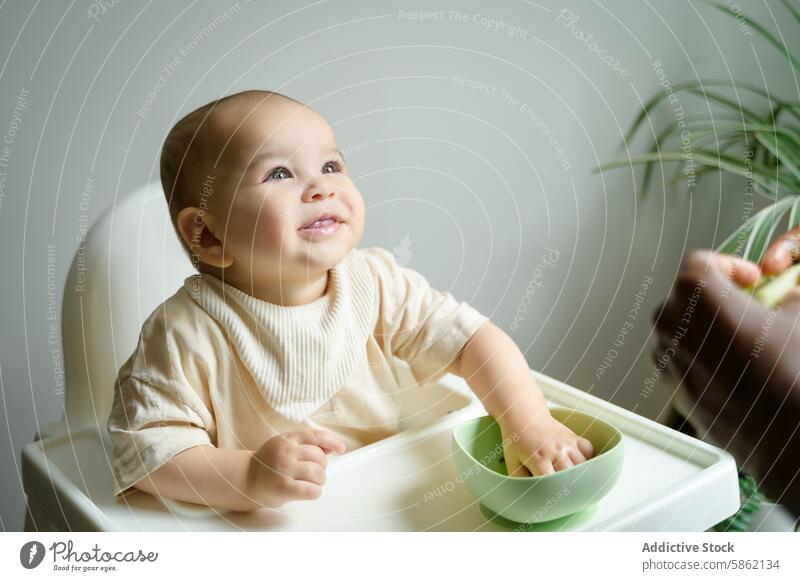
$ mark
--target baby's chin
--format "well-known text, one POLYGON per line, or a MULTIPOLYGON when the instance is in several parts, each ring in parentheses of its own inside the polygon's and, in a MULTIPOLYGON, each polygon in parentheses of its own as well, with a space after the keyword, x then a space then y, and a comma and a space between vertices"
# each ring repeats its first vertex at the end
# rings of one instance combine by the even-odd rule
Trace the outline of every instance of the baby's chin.
POLYGON ((289 252, 284 252, 282 256, 278 253, 262 253, 257 251, 252 262, 258 271, 257 265, 265 267, 268 272, 260 273, 268 277, 278 269, 288 276, 294 277, 320 274, 340 264, 345 257, 355 245, 348 241, 336 241, 330 240, 322 242, 311 242, 301 241, 289 252))
POLYGON ((340 263, 350 251, 354 245, 347 241, 339 241, 330 240, 322 242, 299 244, 296 261, 296 263, 302 267, 306 267, 310 270, 326 270, 334 267, 340 263))

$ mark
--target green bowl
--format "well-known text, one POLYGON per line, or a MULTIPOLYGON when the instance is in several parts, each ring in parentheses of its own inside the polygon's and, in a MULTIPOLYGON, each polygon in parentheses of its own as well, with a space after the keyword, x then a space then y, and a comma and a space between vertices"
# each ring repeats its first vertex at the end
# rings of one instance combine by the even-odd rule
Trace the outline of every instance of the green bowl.
POLYGON ((542 476, 509 477, 505 468, 500 427, 490 415, 472 419, 455 428, 453 435, 454 462, 460 479, 470 491, 484 506, 503 518, 520 523, 536 523, 554 520, 590 507, 603 498, 614 486, 620 475, 624 456, 622 434, 618 429, 606 422, 583 412, 564 408, 552 408, 551 414, 575 433, 589 440, 594 446, 595 456, 585 462, 565 470, 542 476))

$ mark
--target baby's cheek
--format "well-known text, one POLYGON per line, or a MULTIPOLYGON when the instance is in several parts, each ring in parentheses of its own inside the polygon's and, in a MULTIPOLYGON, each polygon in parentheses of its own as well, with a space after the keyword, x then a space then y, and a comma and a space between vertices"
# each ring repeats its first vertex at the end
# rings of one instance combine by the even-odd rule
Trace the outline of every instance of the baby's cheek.
POLYGON ((290 226, 290 222, 294 219, 288 212, 279 208, 268 207, 264 206, 257 214, 257 220, 255 226, 250 232, 254 232, 252 243, 258 247, 258 251, 267 254, 276 255, 280 254, 282 248, 285 244, 284 240, 290 226))
POLYGON ((358 225, 363 228, 364 220, 365 222, 365 207, 363 197, 359 191, 354 186, 345 200, 351 212, 353 223, 358 225))
POLYGON ((279 243, 275 244, 275 229, 269 226, 274 223, 274 212, 255 201, 237 205, 232 212, 228 224, 227 240, 232 248, 243 257, 249 256, 251 252, 263 255, 265 250, 274 245, 279 247, 279 243))

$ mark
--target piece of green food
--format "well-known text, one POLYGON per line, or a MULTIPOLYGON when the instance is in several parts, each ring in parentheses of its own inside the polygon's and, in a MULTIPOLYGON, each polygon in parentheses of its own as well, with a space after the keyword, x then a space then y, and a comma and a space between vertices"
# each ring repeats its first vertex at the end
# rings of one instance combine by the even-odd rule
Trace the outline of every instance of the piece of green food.
POLYGON ((762 279, 760 283, 749 289, 755 298, 769 308, 773 308, 779 304, 788 293, 800 283, 800 263, 792 266, 780 274, 762 279))

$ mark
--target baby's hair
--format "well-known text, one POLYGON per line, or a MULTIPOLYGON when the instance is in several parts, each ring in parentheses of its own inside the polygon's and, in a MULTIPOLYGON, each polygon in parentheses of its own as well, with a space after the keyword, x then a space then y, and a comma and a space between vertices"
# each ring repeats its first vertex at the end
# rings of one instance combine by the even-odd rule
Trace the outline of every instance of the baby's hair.
POLYGON ((177 215, 186 207, 197 206, 200 202, 205 175, 203 171, 210 163, 208 157, 208 147, 197 138, 199 132, 217 106, 227 101, 243 99, 260 102, 267 98, 278 97, 306 106, 298 101, 280 93, 266 90, 246 90, 210 102, 192 111, 179 120, 168 133, 163 144, 160 159, 160 178, 167 202, 173 226, 185 251, 194 265, 198 266, 192 255, 191 249, 185 242, 180 234, 177 223, 177 215))

